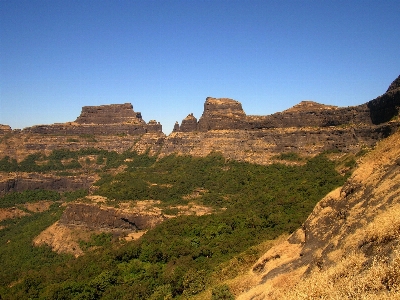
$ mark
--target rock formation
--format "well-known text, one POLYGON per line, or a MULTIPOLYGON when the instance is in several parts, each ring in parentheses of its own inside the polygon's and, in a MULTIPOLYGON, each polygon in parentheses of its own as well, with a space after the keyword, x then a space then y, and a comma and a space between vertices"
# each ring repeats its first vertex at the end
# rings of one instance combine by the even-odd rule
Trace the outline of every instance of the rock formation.
POLYGON ((184 132, 192 132, 197 131, 198 126, 197 124, 197 120, 194 116, 193 113, 190 113, 186 118, 182 120, 180 127, 178 123, 175 124, 173 132, 179 132, 177 131, 184 132))
POLYGON ((140 112, 134 112, 132 104, 128 103, 123 104, 116 104, 96 106, 84 106, 79 117, 75 121, 76 123, 81 124, 114 124, 118 123, 141 124, 146 124, 143 120, 140 112))
POLYGON ((80 115, 74 122, 62 123, 58 123, 50 125, 38 125, 26 128, 22 132, 27 133, 63 135, 109 135, 122 134, 141 135, 147 133, 162 133, 162 126, 160 123, 153 120, 146 124, 139 112, 134 112, 132 104, 128 103, 123 104, 116 104, 97 106, 84 106, 80 115))
POLYGON ((164 216, 160 214, 148 214, 142 213, 140 214, 109 207, 100 207, 96 205, 92 205, 80 203, 71 203, 65 210, 60 220, 60 224, 71 226, 83 226, 92 229, 113 229, 133 231, 146 230, 154 227, 165 220, 164 216))
POLYGON ((227 98, 217 99, 209 97, 205 101, 203 114, 197 123, 194 116, 190 115, 183 120, 180 126, 176 124, 173 133, 167 137, 160 152, 160 156, 165 156, 173 153, 200 156, 204 156, 213 151, 218 151, 228 158, 262 164, 271 163, 271 157, 282 152, 296 152, 302 155, 314 155, 327 150, 333 150, 357 152, 363 147, 371 147, 378 141, 394 133, 400 126, 398 118, 398 107, 400 107, 400 76, 390 86, 385 94, 360 106, 343 107, 329 106, 310 101, 304 101, 285 111, 265 116, 258 116, 246 115, 242 108, 240 102, 227 98))
MULTIPOLYGON (((81 115, 73 122, 59 124, 34 126, 12 134, 0 144, 0 158, 7 155, 20 160, 29 154, 38 151, 49 152, 55 149, 66 148, 73 150, 92 147, 120 152, 130 149, 142 153, 149 151, 150 155, 164 156, 174 154, 205 156, 214 151, 220 152, 227 158, 261 164, 269 164, 273 156, 282 152, 297 152, 301 155, 310 156, 329 150, 358 152, 362 147, 371 147, 378 141, 394 133, 400 125, 399 113, 400 101, 400 75, 382 96, 358 106, 344 107, 329 106, 310 101, 304 101, 284 111, 264 116, 246 115, 240 102, 225 98, 218 99, 210 97, 205 100, 203 113, 199 120, 191 113, 179 124, 175 124, 173 132, 167 137, 161 132, 161 124, 153 120, 144 122, 140 113, 134 111, 131 104, 119 104, 83 107, 81 115)), ((5 126, 3 132, 9 132, 9 127, 5 126)))
POLYGON ((0 124, 0 136, 7 134, 7 133, 11 133, 12 131, 11 127, 7 125, 0 124))
POLYGON ((52 175, 47 175, 36 173, 13 173, 5 176, 0 174, 0 197, 9 192, 21 192, 27 190, 34 190, 39 189, 52 190, 61 192, 72 191, 80 189, 88 189, 96 179, 92 176, 63 176, 63 177, 52 175))
POLYGON ((388 89, 386 93, 379 97, 367 103, 367 107, 369 108, 371 121, 374 124, 380 124, 385 122, 389 122, 399 115, 400 103, 400 75, 397 79, 392 82, 388 89))
POLYGON ((217 98, 208 97, 205 102, 204 106, 204 110, 202 115, 198 123, 198 130, 201 131, 217 130, 226 129, 244 129, 246 126, 246 115, 242 108, 241 102, 226 98, 215 99, 217 98))

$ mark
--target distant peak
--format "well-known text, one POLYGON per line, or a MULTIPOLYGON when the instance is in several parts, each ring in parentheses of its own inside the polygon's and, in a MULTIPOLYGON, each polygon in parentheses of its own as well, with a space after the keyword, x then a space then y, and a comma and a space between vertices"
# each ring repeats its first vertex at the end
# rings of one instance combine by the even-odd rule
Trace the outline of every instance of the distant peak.
POLYGON ((318 103, 314 101, 307 100, 303 100, 305 101, 302 101, 298 104, 284 111, 287 112, 306 111, 324 110, 328 110, 337 109, 338 107, 336 106, 326 105, 318 103))
POLYGON ((400 88, 400 74, 391 84, 386 92, 394 91, 395 90, 400 88))

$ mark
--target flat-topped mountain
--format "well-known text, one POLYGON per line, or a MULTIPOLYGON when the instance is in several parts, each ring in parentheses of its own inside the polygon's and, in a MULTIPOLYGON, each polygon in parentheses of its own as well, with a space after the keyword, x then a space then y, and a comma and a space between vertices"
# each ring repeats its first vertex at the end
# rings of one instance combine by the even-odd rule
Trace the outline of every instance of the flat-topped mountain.
POLYGON ((76 123, 81 124, 114 124, 119 123, 140 124, 145 125, 140 112, 134 112, 132 104, 128 103, 124 104, 116 104, 96 106, 84 106, 79 117, 75 121, 76 123))
POLYGON ((92 134, 100 135, 121 134, 140 135, 151 132, 155 132, 162 133, 162 126, 159 122, 152 120, 147 123, 143 120, 140 112, 134 112, 132 104, 128 103, 123 104, 116 104, 96 106, 84 106, 80 115, 74 122, 60 123, 49 125, 39 125, 26 128, 22 131, 27 133, 48 134, 73 135, 92 134))
MULTIPOLYGON (((310 156, 329 150, 337 150, 347 152, 356 152, 365 147, 373 146, 378 141, 392 134, 400 125, 398 117, 400 104, 400 75, 382 96, 357 106, 341 107, 321 104, 311 101, 304 101, 284 111, 262 116, 247 115, 238 101, 227 98, 206 98, 202 115, 198 120, 193 114, 189 114, 180 124, 176 122, 173 132, 167 137, 162 132, 162 124, 153 120, 147 123, 143 120, 140 112, 135 112, 131 103, 83 107, 80 116, 73 122, 48 125, 40 125, 26 128, 0 144, 1 153, 19 159, 36 151, 49 151, 66 147, 75 150, 90 147, 121 152, 130 149, 143 153, 148 151, 150 155, 166 156, 171 154, 201 156, 205 156, 214 151, 220 152, 227 158, 261 164, 270 164, 274 156, 283 152, 295 152, 301 155, 310 156)), ((10 128, 4 124, 0 129, 0 133, 10 132, 10 128)))

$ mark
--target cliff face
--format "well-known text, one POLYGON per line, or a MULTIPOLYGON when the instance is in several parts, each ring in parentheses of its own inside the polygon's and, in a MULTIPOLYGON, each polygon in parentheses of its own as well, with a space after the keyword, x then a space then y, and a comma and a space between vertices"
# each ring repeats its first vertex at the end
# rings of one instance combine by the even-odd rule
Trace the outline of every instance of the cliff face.
POLYGON ((379 97, 367 103, 367 107, 369 108, 371 120, 373 124, 380 124, 386 122, 388 122, 394 118, 394 117, 399 115, 400 103, 400 75, 397 79, 392 82, 388 89, 386 93, 379 97))
POLYGON ((109 229, 107 230, 115 229, 132 231, 145 230, 152 228, 164 221, 165 217, 160 214, 139 214, 109 207, 99 207, 95 205, 91 205, 79 203, 72 203, 65 210, 59 222, 64 225, 73 226, 84 226, 93 229, 109 229))
POLYGON ((140 112, 134 112, 132 104, 128 103, 123 104, 116 104, 96 106, 84 106, 79 117, 75 121, 76 123, 81 124, 111 124, 122 123, 139 124, 144 125, 145 123, 142 119, 140 112))
POLYGON ((374 145, 378 141, 394 133, 400 125, 397 117, 400 104, 400 76, 391 85, 387 92, 383 95, 362 105, 349 107, 339 107, 325 105, 310 101, 305 101, 285 111, 265 116, 247 116, 238 101, 224 98, 218 99, 207 97, 204 106, 204 111, 198 122, 192 114, 183 120, 180 126, 176 124, 173 133, 167 137, 160 151, 160 157, 175 153, 199 156, 204 156, 213 151, 220 151, 228 158, 262 164, 266 164, 271 162, 270 158, 278 153, 287 152, 295 152, 305 155, 314 155, 327 150, 335 150, 357 152, 364 146, 369 147, 374 145))
POLYGON ((97 106, 84 106, 80 115, 74 122, 48 125, 41 125, 25 128, 22 133, 32 133, 44 135, 46 134, 59 135, 114 135, 119 134, 142 135, 146 133, 162 133, 162 125, 158 122, 151 120, 148 124, 143 120, 140 112, 134 112, 132 104, 128 103, 123 104, 117 104, 97 106))
MULTIPOLYGON (((219 151, 228 158, 257 163, 266 164, 271 162, 271 157, 282 152, 297 152, 303 155, 314 155, 326 150, 335 150, 356 152, 365 146, 373 146, 377 141, 394 133, 400 125, 399 117, 400 95, 400 75, 390 86, 385 94, 362 105, 349 107, 329 106, 310 101, 305 101, 285 111, 265 116, 246 115, 240 102, 226 98, 219 99, 208 97, 205 102, 203 113, 199 120, 191 113, 179 124, 175 124, 173 133, 166 137, 162 132, 161 124, 153 120, 147 123, 143 121, 141 114, 134 111, 131 104, 119 104, 83 107, 81 114, 74 122, 59 124, 34 126, 20 131, 13 131, 12 135, 5 135, 0 144, 0 151, 2 156, 6 155, 20 159, 28 154, 38 151, 50 152, 55 149, 66 148, 73 150, 91 147, 121 152, 130 149, 143 153, 149 150, 150 155, 164 156, 175 153, 184 155, 205 156, 214 151, 219 151)), ((0 132, 11 132, 8 126, 2 126, 0 132)))
POLYGON ((88 189, 92 185, 95 180, 94 176, 72 176, 64 177, 34 173, 15 173, 13 174, 9 174, 5 176, 0 173, 0 197, 7 193, 12 192, 21 192, 27 190, 33 190, 40 189, 53 190, 61 192, 70 191, 74 191, 80 189, 88 189))
MULTIPOLYGON (((47 134, 20 132, 14 132, 0 142, 0 159, 7 155, 18 160, 23 160, 27 155, 39 152, 45 153, 46 155, 57 149, 69 149, 72 151, 76 151, 80 149, 91 148, 101 149, 109 151, 114 151, 121 153, 131 149, 140 153, 148 151, 150 155, 156 155, 160 150, 164 142, 165 136, 162 132, 149 132, 141 135, 131 134, 90 134, 74 134, 68 135, 60 133, 61 132, 56 130, 54 134, 47 134)), ((99 128, 103 127, 99 125, 99 128)))
POLYGON ((159 154, 160 158, 171 154, 201 156, 205 156, 214 151, 221 152, 226 158, 260 164, 268 164, 272 162, 270 158, 283 152, 295 152, 306 156, 315 155, 324 151, 336 149, 345 152, 357 152, 364 146, 369 147, 373 146, 376 142, 394 133, 400 124, 397 123, 393 124, 383 124, 378 126, 338 127, 323 127, 283 128, 248 130, 215 130, 204 132, 175 132, 169 135, 165 140, 159 154))
POLYGON ((165 138, 161 124, 153 119, 147 123, 142 118, 141 113, 134 111, 131 104, 128 103, 124 104, 117 104, 97 106, 84 106, 80 115, 74 122, 62 123, 58 123, 50 125, 38 125, 20 130, 16 130, 12 131, 10 127, 5 125, 0 126, 0 136, 4 136, 0 141, 0 157, 9 156, 18 160, 24 159, 27 155, 38 152, 43 152, 47 154, 54 150, 67 148, 71 150, 77 150, 85 148, 97 148, 120 153, 129 149, 133 149, 139 153, 143 153, 149 150, 149 155, 155 155, 159 150, 165 138))

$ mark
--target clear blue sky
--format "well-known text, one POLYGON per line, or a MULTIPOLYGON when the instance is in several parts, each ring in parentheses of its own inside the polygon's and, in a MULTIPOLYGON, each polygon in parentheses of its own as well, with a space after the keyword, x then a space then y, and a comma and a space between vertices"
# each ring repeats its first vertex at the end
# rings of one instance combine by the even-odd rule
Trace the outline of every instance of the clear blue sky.
POLYGON ((206 96, 231 98, 241 102, 246 113, 250 115, 265 115, 284 110, 304 100, 312 100, 329 105, 346 106, 362 104, 384 93, 389 85, 400 73, 400 0, 361 1, 307 0, 302 1, 268 0, 261 1, 211 0, 160 1, 56 0, 0 0, 0 123, 9 125, 13 128, 22 128, 38 124, 73 121, 80 114, 81 106, 131 102, 135 111, 141 112, 145 121, 155 119, 163 125, 164 132, 168 134, 176 121, 180 121, 190 113, 200 118, 206 96))

